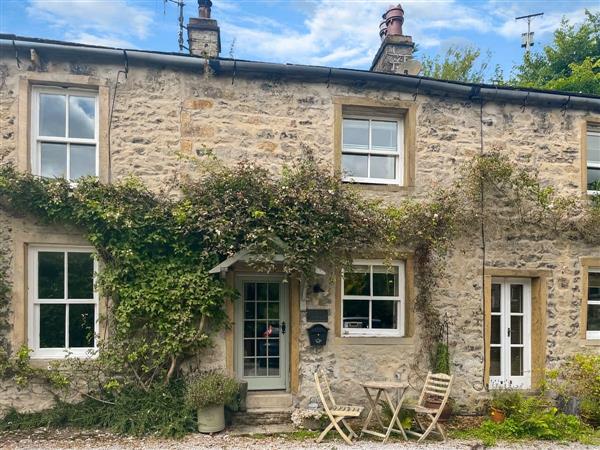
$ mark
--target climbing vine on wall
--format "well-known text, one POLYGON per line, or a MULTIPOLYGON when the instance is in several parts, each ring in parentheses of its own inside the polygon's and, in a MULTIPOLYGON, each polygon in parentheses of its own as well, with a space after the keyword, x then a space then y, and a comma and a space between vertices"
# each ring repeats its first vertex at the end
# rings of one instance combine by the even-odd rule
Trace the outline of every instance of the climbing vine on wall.
MULTIPOLYGON (((82 179, 75 186, 61 179, 43 179, 17 172, 11 166, 0 167, 0 207, 15 215, 28 214, 43 222, 79 229, 95 248, 103 266, 97 285, 108 303, 102 329, 111 339, 101 340, 98 358, 77 370, 98 381, 97 390, 114 390, 128 382, 148 390, 153 383, 167 381, 177 374, 182 361, 209 346, 212 334, 227 325, 223 304, 232 294, 221 280, 207 273, 217 263, 243 249, 251 249, 255 259, 250 263, 269 271, 274 253, 283 255, 283 270, 300 277, 313 278, 315 266, 348 267, 355 256, 365 252, 413 251, 415 255, 416 306, 422 335, 430 347, 440 340, 441 318, 434 299, 436 283, 444 274, 444 257, 457 237, 472 236, 481 220, 524 233, 536 232, 560 234, 598 244, 600 224, 600 202, 562 196, 497 153, 477 157, 465 166, 458 181, 421 199, 407 199, 394 206, 366 199, 356 190, 309 158, 275 176, 262 168, 244 162, 232 168, 215 163, 205 166, 199 181, 183 181, 176 191, 152 192, 134 178, 107 186, 93 179, 82 179), (505 211, 506 223, 498 220, 498 211, 505 211)), ((0 284, 0 296, 9 291, 0 284)))

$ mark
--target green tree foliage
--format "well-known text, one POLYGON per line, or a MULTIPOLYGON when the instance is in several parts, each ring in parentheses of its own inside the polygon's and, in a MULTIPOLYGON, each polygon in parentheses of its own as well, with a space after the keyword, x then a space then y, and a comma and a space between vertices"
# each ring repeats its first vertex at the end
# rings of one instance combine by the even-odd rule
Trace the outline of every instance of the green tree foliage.
POLYGON ((439 79, 478 83, 482 83, 485 77, 485 73, 488 68, 491 55, 489 52, 484 59, 481 56, 481 50, 475 47, 450 47, 443 56, 438 55, 432 58, 426 56, 422 58, 422 75, 425 76, 439 79))
POLYGON ((568 91, 600 94, 600 12, 595 13, 586 10, 586 20, 579 26, 572 25, 567 19, 563 19, 561 27, 555 31, 552 43, 544 47, 543 51, 534 53, 525 54, 522 64, 516 67, 510 83, 519 86, 548 89, 556 89, 568 91))

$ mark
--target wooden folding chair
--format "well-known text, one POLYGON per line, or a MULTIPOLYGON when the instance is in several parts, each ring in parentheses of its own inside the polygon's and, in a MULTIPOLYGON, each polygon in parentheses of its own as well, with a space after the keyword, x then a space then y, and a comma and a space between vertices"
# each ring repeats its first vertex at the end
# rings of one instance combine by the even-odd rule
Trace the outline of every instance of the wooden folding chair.
POLYGON ((316 441, 317 443, 321 442, 328 432, 334 427, 341 436, 348 444, 352 444, 352 437, 359 437, 352 429, 345 419, 352 417, 358 417, 364 408, 360 406, 341 405, 337 405, 332 395, 328 380, 326 374, 319 370, 314 374, 317 389, 321 402, 327 415, 330 420, 330 423, 321 434, 316 441), (349 433, 349 437, 340 426, 340 423, 346 427, 349 433))
POLYGON ((422 441, 432 432, 439 434, 445 443, 446 435, 442 427, 438 422, 440 416, 445 406, 448 401, 453 380, 453 376, 441 373, 436 374, 428 373, 428 374, 417 404, 413 406, 407 406, 406 409, 414 410, 416 414, 415 419, 422 432, 408 431, 406 432, 419 437, 418 442, 422 441), (425 416, 429 419, 430 423, 426 429, 420 417, 425 416), (427 400, 439 403, 437 407, 433 408, 426 406, 427 400))

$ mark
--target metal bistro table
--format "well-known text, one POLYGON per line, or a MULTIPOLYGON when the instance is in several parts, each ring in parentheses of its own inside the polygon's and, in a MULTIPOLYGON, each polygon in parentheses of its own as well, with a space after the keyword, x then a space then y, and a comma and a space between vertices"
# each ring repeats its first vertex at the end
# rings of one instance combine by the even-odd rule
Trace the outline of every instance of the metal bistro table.
POLYGON ((364 425, 361 431, 361 435, 365 433, 384 438, 383 443, 386 443, 392 431, 401 434, 405 440, 408 440, 406 434, 398 417, 408 387, 407 383, 388 381, 372 381, 360 383, 363 388, 370 404, 370 410, 364 425), (389 406, 393 414, 391 421, 387 426, 383 423, 382 417, 377 409, 377 406, 382 395, 389 406), (374 415, 379 424, 386 432, 385 434, 380 432, 368 429, 374 415), (396 391, 396 404, 390 395, 390 391, 396 391), (393 427, 397 424, 398 428, 393 427))

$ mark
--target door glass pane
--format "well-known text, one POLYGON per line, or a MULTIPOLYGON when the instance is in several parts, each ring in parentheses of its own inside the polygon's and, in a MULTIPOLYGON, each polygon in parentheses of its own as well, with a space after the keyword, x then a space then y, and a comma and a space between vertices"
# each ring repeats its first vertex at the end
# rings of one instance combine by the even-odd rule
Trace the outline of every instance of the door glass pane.
POLYGON ((523 316, 511 316, 511 344, 523 344, 523 316))
POLYGON ((266 320, 267 318, 267 303, 265 302, 257 302, 256 305, 256 318, 266 320))
POLYGON ((254 283, 244 283, 244 299, 247 301, 251 301, 255 300, 256 296, 256 287, 254 283))
POLYGON ((267 355, 273 359, 272 357, 279 357, 280 353, 280 340, 277 338, 269 338, 267 344, 267 355))
POLYGON ((490 376, 501 376, 501 347, 491 347, 490 352, 490 376))
POLYGON ((587 156, 589 162, 600 163, 600 134, 596 133, 592 134, 593 133, 588 133, 587 138, 587 156))
POLYGON ((279 303, 271 303, 271 301, 268 305, 268 316, 269 320, 272 320, 277 321, 279 318, 279 303))
POLYGON ((344 274, 344 295, 363 295, 367 296, 370 295, 370 279, 369 266, 353 266, 352 271, 346 271, 344 274))
POLYGON ((73 138, 82 138, 95 139, 95 98, 89 97, 75 96, 71 95, 69 98, 69 136, 73 138))
POLYGON ((256 324, 256 336, 259 337, 265 337, 267 336, 267 332, 268 326, 266 319, 265 321, 257 321, 256 324))
POLYGON ((254 358, 244 358, 244 371, 243 369, 244 376, 255 376, 256 371, 255 368, 256 359, 254 358))
POLYGON ((587 319, 587 331, 600 331, 600 304, 588 304, 587 319))
POLYGON ((86 347, 90 348, 94 346, 94 339, 95 309, 93 304, 71 304, 69 307, 69 347, 86 347))
POLYGON ((368 155, 344 154, 342 156, 342 171, 344 176, 355 177, 360 177, 364 178, 368 177, 368 155))
POLYGON ((398 270, 399 270, 398 266, 389 267, 383 266, 373 266, 373 296, 398 296, 398 270))
POLYGON ((600 191, 600 169, 591 168, 587 168, 587 189, 589 190, 596 191, 600 191))
POLYGON ((523 376, 523 347, 511 347, 511 376, 523 376))
POLYGON ((499 284, 492 284, 492 300, 491 311, 494 312, 500 312, 501 310, 501 285, 499 284))
POLYGON ((70 158, 70 179, 73 180, 86 176, 96 176, 96 146, 92 145, 78 145, 72 144, 70 148, 71 149, 70 158))
POLYGON ((66 129, 66 98, 64 95, 56 94, 40 94, 39 99, 40 103, 39 108, 39 135, 43 136, 64 137, 66 129))
POLYGON ((256 337, 256 328, 255 324, 256 324, 254 320, 246 320, 244 323, 244 337, 247 338, 252 338, 256 337))
POLYGON ((256 376, 266 376, 268 375, 267 366, 267 358, 257 358, 256 361, 256 376))
POLYGON ((343 119, 343 148, 364 149, 368 149, 369 143, 369 120, 347 119, 343 119))
POLYGON ((68 298, 73 299, 93 299, 93 287, 94 261, 91 253, 77 252, 68 252, 68 298))
POLYGON ((269 358, 268 361, 268 372, 269 376, 279 376, 280 374, 280 359, 278 358, 269 358))
POLYGON ((40 348, 61 348, 65 347, 65 330, 66 308, 66 304, 41 304, 39 307, 40 316, 39 331, 39 340, 40 348))
POLYGON ((515 313, 519 313, 523 312, 523 285, 517 284, 511 284, 510 289, 511 297, 511 312, 515 313))
POLYGON ((499 315, 492 315, 491 318, 491 343, 494 344, 500 344, 501 342, 501 316, 499 315))
POLYGON ((344 300, 343 305, 343 310, 344 314, 343 323, 343 328, 368 328, 369 324, 369 300, 344 300))
POLYGON ((371 169, 370 176, 371 178, 392 179, 396 179, 396 157, 392 156, 370 156, 370 171, 371 169))
POLYGON ((268 297, 268 284, 266 283, 256 283, 257 301, 267 301, 268 297))
POLYGON ((279 300, 279 284, 277 283, 269 283, 268 288, 268 298, 269 302, 278 302, 279 300))
POLYGON ((267 340, 266 338, 264 339, 257 339, 256 342, 256 348, 257 356, 260 356, 265 357, 268 355, 267 352, 268 347, 267 346, 267 340))
POLYGON ((372 137, 372 150, 377 151, 397 151, 397 122, 372 121, 371 125, 372 129, 371 131, 372 137))
POLYGON ((252 357, 256 356, 256 341, 253 339, 244 339, 244 357, 252 357))
POLYGON ((64 252, 41 252, 38 252, 38 299, 64 299, 64 252))
POLYGON ((376 301, 372 301, 372 328, 385 329, 397 329, 397 302, 392 300, 389 301, 385 300, 378 300, 376 301))
POLYGON ((519 345, 524 343, 523 331, 524 317, 522 316, 511 316, 510 334, 511 340, 511 344, 517 344, 519 345))
POLYGON ((245 302, 244 305, 244 314, 246 319, 254 319, 255 317, 255 311, 256 303, 254 302, 245 302))
POLYGON ((62 178, 66 177, 67 155, 67 144, 41 143, 41 160, 40 175, 47 178, 62 177, 62 178))

